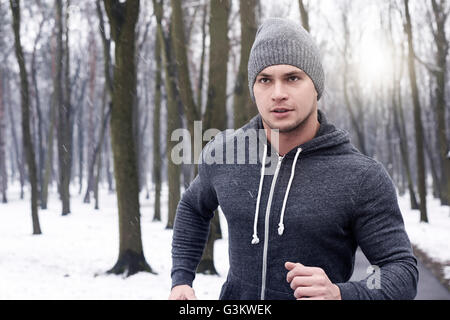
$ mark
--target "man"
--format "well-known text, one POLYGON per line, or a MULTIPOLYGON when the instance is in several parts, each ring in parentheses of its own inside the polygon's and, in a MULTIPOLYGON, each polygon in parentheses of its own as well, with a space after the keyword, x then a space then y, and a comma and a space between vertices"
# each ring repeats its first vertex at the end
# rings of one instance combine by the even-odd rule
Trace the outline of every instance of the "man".
POLYGON ((358 152, 351 144, 347 133, 334 127, 316 105, 324 90, 324 75, 318 50, 308 33, 299 25, 291 21, 280 19, 269 19, 259 28, 250 56, 248 70, 250 92, 260 114, 233 134, 221 133, 203 149, 198 175, 183 195, 177 210, 173 236, 173 258, 171 299, 195 299, 192 283, 207 239, 209 224, 215 209, 220 206, 228 222, 230 270, 220 295, 221 299, 410 299, 415 298, 418 275, 416 264, 398 205, 394 185, 382 165, 358 152), (216 163, 210 160, 223 150, 223 146, 240 139, 251 131, 262 129, 266 132, 266 139, 258 139, 258 143, 245 143, 246 154, 261 154, 257 164, 238 164, 216 163), (361 249, 379 274, 378 285, 370 285, 369 281, 348 282, 352 274, 357 245, 361 249), (276 161, 275 171, 267 174, 267 159, 276 161))

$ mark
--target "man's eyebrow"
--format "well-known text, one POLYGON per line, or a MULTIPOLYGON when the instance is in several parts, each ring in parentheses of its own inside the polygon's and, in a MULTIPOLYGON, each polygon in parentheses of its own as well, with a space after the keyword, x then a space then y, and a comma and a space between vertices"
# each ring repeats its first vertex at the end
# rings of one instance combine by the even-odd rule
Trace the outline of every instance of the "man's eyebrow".
MULTIPOLYGON (((296 75, 304 75, 305 73, 304 71, 300 70, 295 70, 282 75, 285 77, 288 77, 296 75)), ((262 73, 258 74, 258 77, 262 77, 267 78, 273 77, 273 75, 266 73, 262 73)))
POLYGON ((285 74, 285 76, 290 77, 288 76, 298 75, 302 75, 306 74, 302 71, 300 70, 296 70, 285 74))

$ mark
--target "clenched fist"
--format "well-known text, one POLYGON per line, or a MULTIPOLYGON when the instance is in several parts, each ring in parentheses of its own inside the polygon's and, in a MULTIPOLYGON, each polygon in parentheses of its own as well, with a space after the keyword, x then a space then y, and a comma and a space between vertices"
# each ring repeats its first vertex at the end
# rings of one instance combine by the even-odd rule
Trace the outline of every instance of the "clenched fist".
POLYGON ((294 296, 299 300, 341 300, 340 290, 339 287, 331 282, 323 269, 315 267, 308 267, 299 263, 285 262, 285 268, 290 271, 287 274, 287 282, 289 282, 291 287, 294 291, 294 296))
POLYGON ((186 285, 180 285, 172 288, 169 298, 169 300, 197 300, 194 290, 190 286, 186 285))

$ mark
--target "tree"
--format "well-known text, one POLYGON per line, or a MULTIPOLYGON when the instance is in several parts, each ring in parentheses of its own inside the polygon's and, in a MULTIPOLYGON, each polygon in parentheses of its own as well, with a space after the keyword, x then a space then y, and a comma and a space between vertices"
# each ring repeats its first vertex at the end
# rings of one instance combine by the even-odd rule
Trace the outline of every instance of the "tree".
MULTIPOLYGON (((356 134, 359 149, 363 154, 368 155, 366 144, 366 139, 364 117, 364 113, 359 99, 351 99, 350 91, 351 71, 352 71, 351 64, 352 57, 351 48, 351 38, 348 12, 350 9, 350 3, 346 2, 341 11, 344 30, 344 46, 343 50, 344 62, 344 70, 342 74, 343 78, 343 89, 345 104, 349 113, 352 126, 356 134)), ((354 93, 359 95, 359 82, 357 79, 354 84, 355 88, 354 93)))
MULTIPOLYGON (((193 98, 193 94, 190 77, 187 54, 185 31, 181 1, 175 0, 171 0, 172 16, 172 32, 171 36, 177 69, 177 77, 178 87, 182 104, 186 115, 187 125, 191 138, 191 146, 194 146, 194 121, 201 121, 201 111, 195 103, 193 98)), ((198 155, 194 154, 195 159, 198 155)))
POLYGON ((22 125, 23 144, 28 168, 29 179, 31 187, 31 207, 33 227, 33 235, 42 234, 39 221, 37 204, 38 200, 37 173, 35 159, 35 154, 30 129, 30 111, 29 88, 28 78, 23 50, 21 42, 20 31, 21 21, 20 0, 9 0, 13 18, 14 43, 17 61, 18 61, 20 74, 20 82, 22 125))
MULTIPOLYGON (((226 130, 227 120, 226 108, 227 68, 229 45, 229 41, 227 33, 228 27, 228 20, 231 3, 227 0, 212 0, 210 3, 210 51, 208 92, 204 124, 206 128, 215 128, 221 131, 226 130)), ((203 256, 198 267, 197 272, 211 274, 217 274, 214 264, 214 241, 220 237, 219 231, 220 229, 219 214, 217 209, 210 225, 210 231, 206 247, 203 253, 203 256)))
MULTIPOLYGON (((171 135, 174 130, 180 128, 181 123, 179 113, 176 96, 178 92, 175 80, 175 66, 172 57, 172 46, 170 41, 170 37, 165 36, 162 25, 163 7, 163 1, 153 0, 154 9, 157 22, 157 36, 159 40, 162 51, 162 63, 165 75, 164 80, 164 85, 167 96, 167 127, 166 131, 167 159, 167 173, 169 197, 168 200, 168 218, 166 228, 171 229, 173 228, 177 206, 180 200, 180 166, 175 164, 171 158, 171 151, 176 144, 174 141, 171 141, 171 135)), ((174 24, 171 21, 170 27, 174 24)))
POLYGON ((299 6, 301 17, 302 24, 305 29, 309 32, 310 32, 309 15, 309 13, 307 8, 305 5, 304 0, 299 0, 299 6))
POLYGON ((48 186, 52 175, 54 144, 54 135, 56 123, 57 109, 57 98, 58 100, 56 89, 58 89, 57 81, 61 82, 61 79, 57 80, 59 76, 57 70, 58 59, 57 55, 57 48, 55 48, 56 41, 55 36, 53 33, 51 44, 51 71, 53 82, 53 91, 50 102, 49 121, 50 122, 48 130, 47 139, 47 151, 45 161, 45 167, 44 176, 42 184, 41 195, 41 209, 47 209, 48 195, 48 186))
POLYGON ((154 212, 153 221, 161 221, 161 204, 160 206, 162 177, 161 171, 162 167, 161 161, 160 138, 161 105, 162 70, 161 53, 161 42, 158 33, 155 39, 155 50, 154 48, 156 66, 155 79, 154 107, 153 124, 153 179, 155 191, 154 196, 154 212))
POLYGON ((40 200, 42 205, 42 191, 44 174, 45 162, 44 156, 43 133, 43 122, 41 102, 38 86, 38 82, 37 78, 38 68, 36 60, 37 60, 37 47, 42 35, 43 25, 47 19, 44 15, 39 25, 38 32, 34 42, 32 58, 31 65, 31 77, 35 100, 35 105, 38 118, 38 159, 37 163, 38 173, 38 178, 40 193, 40 200))
POLYGON ((56 0, 55 4, 56 14, 56 67, 55 92, 55 101, 58 112, 58 128, 57 132, 59 169, 59 190, 62 203, 62 215, 66 215, 70 213, 70 194, 69 189, 71 173, 72 157, 72 139, 71 118, 70 85, 69 70, 70 72, 69 62, 70 58, 68 48, 69 34, 66 25, 65 40, 65 45, 63 42, 63 15, 62 0, 56 0), (64 80, 65 86, 63 86, 63 76, 64 80))
POLYGON ((197 91, 197 98, 196 102, 199 108, 201 109, 203 105, 203 92, 204 72, 204 68, 206 52, 206 37, 207 33, 206 31, 206 27, 208 8, 208 4, 207 2, 203 4, 202 23, 202 28, 201 26, 202 34, 202 44, 200 64, 200 68, 198 80, 197 91))
MULTIPOLYGON (((6 78, 3 69, 0 65, 0 190, 2 199, 2 203, 7 203, 7 189, 8 179, 6 165, 6 116, 5 112, 4 85, 4 79, 6 78)), ((5 51, 6 43, 4 36, 4 27, 0 25, 0 51, 3 52, 5 51)), ((0 5, 0 16, 2 20, 6 17, 6 12, 4 11, 1 2, 0 5)), ((4 57, 0 57, 0 58, 4 59, 4 57)))
POLYGON ((409 8, 409 0, 404 0, 405 15, 406 21, 405 26, 404 24, 406 34, 408 39, 408 61, 409 75, 414 111, 414 119, 417 165, 417 183, 419 192, 420 204, 419 202, 420 216, 420 220, 423 222, 428 222, 426 202, 425 164, 424 153, 424 145, 423 130, 421 114, 421 105, 417 83, 417 79, 415 65, 415 59, 412 24, 409 8))
MULTIPOLYGON (((95 145, 95 141, 93 138, 95 135, 94 116, 95 100, 96 79, 97 65, 97 55, 96 38, 93 32, 91 32, 90 35, 89 60, 89 86, 88 115, 89 113, 88 122, 88 136, 92 138, 88 140, 88 150, 87 154, 88 160, 87 166, 88 165, 87 187, 85 196, 83 202, 86 203, 90 203, 90 194, 93 189, 94 181, 94 169, 96 161, 95 145)), ((104 30, 103 22, 100 18, 100 31, 104 30)), ((109 61, 105 56, 104 61, 109 61)), ((109 51, 105 54, 109 55, 109 51)), ((100 12, 99 15, 104 13, 100 12)))
POLYGON ((433 14, 435 21, 435 29, 432 22, 431 26, 436 48, 436 70, 431 71, 436 79, 436 87, 435 91, 436 101, 435 109, 437 128, 437 138, 439 149, 439 157, 441 165, 440 180, 441 200, 443 205, 450 205, 450 161, 446 158, 449 151, 449 142, 447 138, 446 114, 447 98, 446 82, 448 69, 447 62, 447 58, 449 50, 449 43, 447 39, 446 28, 446 22, 450 13, 450 8, 446 7, 447 0, 431 0, 433 14))
POLYGON ((7 182, 6 159, 6 148, 5 150, 6 142, 6 131, 5 110, 5 106, 3 96, 3 78, 4 76, 2 71, 0 68, 0 190, 2 198, 2 203, 7 203, 7 198, 6 194, 7 188, 7 182))
POLYGON ((94 150, 94 160, 93 164, 96 168, 95 177, 93 172, 93 180, 94 188, 93 186, 94 196, 95 202, 94 209, 99 210, 99 192, 98 188, 100 180, 102 160, 102 152, 101 150, 104 144, 105 136, 108 125, 109 118, 110 116, 111 108, 107 108, 107 90, 108 89, 104 88, 102 96, 101 111, 101 121, 100 136, 98 140, 97 144, 94 150))
POLYGON ((14 168, 13 164, 16 162, 17 167, 19 174, 20 190, 20 199, 24 198, 25 171, 25 165, 23 157, 23 151, 20 147, 18 136, 16 128, 15 113, 13 112, 12 101, 12 94, 10 80, 10 73, 6 68, 5 81, 5 90, 6 106, 8 110, 9 121, 10 125, 12 140, 14 151, 11 155, 14 153, 14 160, 16 161, 11 160, 12 168, 14 168))
POLYGON ((244 0, 239 2, 240 4, 241 39, 240 60, 238 73, 236 77, 236 84, 234 90, 233 104, 234 120, 234 128, 237 129, 241 127, 251 119, 257 113, 257 109, 252 101, 251 102, 248 86, 247 67, 251 48, 255 38, 257 29, 256 22, 256 15, 257 0, 244 0))
POLYGON ((408 189, 410 197, 410 201, 411 209, 419 209, 416 197, 409 158, 407 139, 407 131, 405 123, 402 102, 402 98, 400 84, 403 71, 403 63, 402 63, 404 55, 403 50, 401 50, 400 57, 400 62, 397 56, 396 47, 393 36, 391 11, 389 17, 389 40, 391 45, 393 66, 394 66, 394 74, 392 78, 392 84, 390 93, 392 101, 394 127, 399 138, 400 149, 400 153, 404 170, 406 174, 407 178, 408 189))
POLYGON ((129 276, 141 271, 153 272, 145 259, 142 245, 140 219, 139 186, 136 157, 133 135, 133 107, 136 91, 135 45, 136 33, 136 25, 139 14, 140 0, 121 1, 117 0, 104 0, 104 4, 109 21, 111 36, 115 44, 115 48, 113 81, 112 108, 110 124, 111 140, 114 163, 114 172, 116 185, 119 214, 119 234, 120 238, 118 259, 114 267, 107 273, 122 274, 129 276))

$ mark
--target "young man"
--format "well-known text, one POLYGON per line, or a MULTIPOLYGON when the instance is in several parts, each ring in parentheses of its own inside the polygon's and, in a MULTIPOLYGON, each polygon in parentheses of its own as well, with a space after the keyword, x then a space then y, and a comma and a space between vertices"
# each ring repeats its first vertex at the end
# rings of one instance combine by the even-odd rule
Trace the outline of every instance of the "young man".
POLYGON ((397 202, 396 192, 392 182, 382 165, 358 152, 350 143, 348 134, 329 123, 316 104, 324 90, 324 75, 318 50, 307 32, 299 25, 291 21, 280 19, 269 19, 259 28, 250 56, 248 68, 249 88, 260 114, 233 134, 223 133, 210 142, 203 150, 198 175, 183 195, 177 210, 173 236, 173 258, 171 299, 195 299, 192 283, 207 239, 210 220, 219 204, 228 222, 230 270, 220 295, 222 299, 414 299, 419 274, 397 202), (229 164, 210 161, 233 143, 249 135, 252 130, 265 130, 266 136, 255 143, 244 143, 246 155, 260 154, 257 164, 229 164), (352 274, 356 247, 361 248, 377 273, 368 277, 379 277, 374 281, 348 282, 352 274), (267 159, 275 161, 275 169, 268 174, 267 159))

